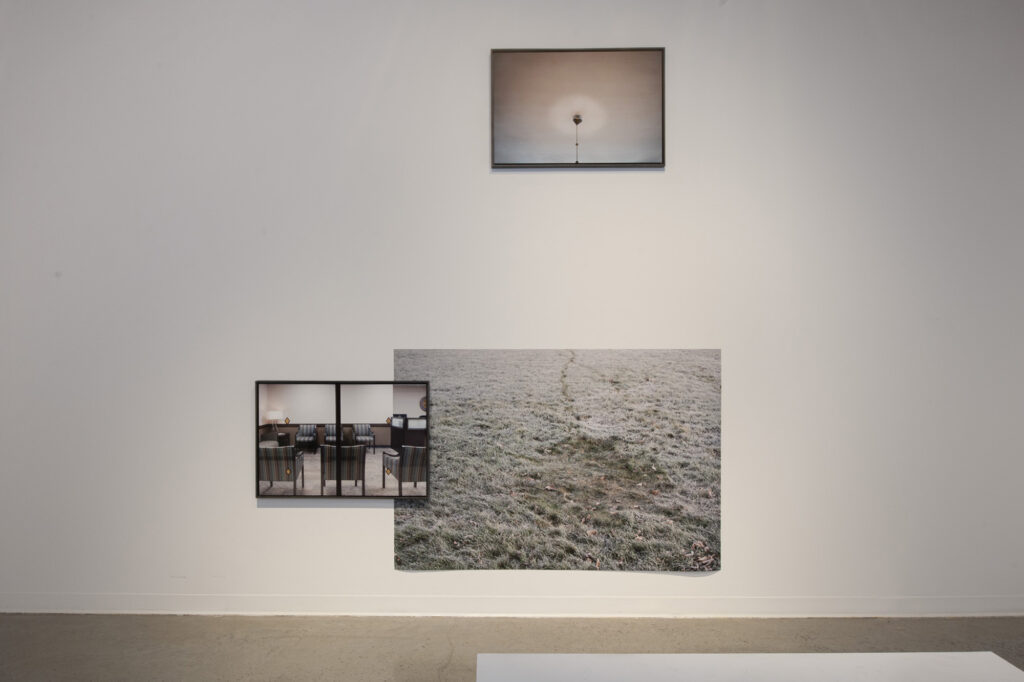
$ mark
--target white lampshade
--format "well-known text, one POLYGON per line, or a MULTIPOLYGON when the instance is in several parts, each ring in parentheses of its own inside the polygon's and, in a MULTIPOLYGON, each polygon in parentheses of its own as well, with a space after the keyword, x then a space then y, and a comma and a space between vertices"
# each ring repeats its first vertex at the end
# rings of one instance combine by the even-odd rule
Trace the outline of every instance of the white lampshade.
POLYGON ((283 411, 279 410, 270 410, 265 413, 267 421, 278 421, 284 418, 283 411))

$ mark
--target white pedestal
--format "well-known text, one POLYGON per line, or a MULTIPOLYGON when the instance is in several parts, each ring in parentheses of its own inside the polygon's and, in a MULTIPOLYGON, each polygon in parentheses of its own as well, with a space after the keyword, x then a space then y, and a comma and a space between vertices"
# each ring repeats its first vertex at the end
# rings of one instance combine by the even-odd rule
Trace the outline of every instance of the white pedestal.
POLYGON ((924 652, 920 653, 832 653, 706 654, 479 654, 477 658, 477 682, 567 682, 577 680, 595 682, 882 682, 1024 682, 1024 672, 990 652, 924 652))

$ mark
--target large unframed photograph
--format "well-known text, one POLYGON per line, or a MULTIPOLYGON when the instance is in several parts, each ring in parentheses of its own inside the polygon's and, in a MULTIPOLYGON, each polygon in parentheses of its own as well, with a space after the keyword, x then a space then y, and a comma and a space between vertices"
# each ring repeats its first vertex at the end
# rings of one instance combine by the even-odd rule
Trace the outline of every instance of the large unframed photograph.
POLYGON ((720 569, 721 363, 719 350, 395 350, 395 380, 430 381, 431 500, 395 502, 395 566, 407 570, 520 569, 580 569, 646 571, 712 571, 720 569))

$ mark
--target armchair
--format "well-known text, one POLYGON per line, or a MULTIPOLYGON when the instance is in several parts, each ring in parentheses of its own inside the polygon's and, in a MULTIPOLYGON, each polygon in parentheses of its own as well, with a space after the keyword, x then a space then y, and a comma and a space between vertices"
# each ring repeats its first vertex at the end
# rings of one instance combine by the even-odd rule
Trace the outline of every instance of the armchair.
POLYGON ((325 480, 335 480, 340 491, 342 481, 352 480, 354 485, 362 484, 362 494, 365 495, 365 479, 366 445, 343 446, 324 445, 320 447, 321 457, 321 495, 323 495, 325 480))
POLYGON ((371 445, 375 453, 375 436, 369 423, 359 423, 354 425, 355 437, 357 444, 367 445, 371 445))
POLYGON ((317 429, 315 424, 300 424, 295 439, 295 448, 300 451, 316 452, 318 443, 317 429))
POLYGON ((297 495, 297 485, 300 470, 304 485, 304 471, 301 454, 296 452, 295 446, 286 446, 282 447, 258 447, 258 482, 268 481, 270 485, 262 492, 266 493, 272 488, 274 481, 293 481, 293 494, 297 495))
POLYGON ((404 445, 400 461, 394 473, 399 483, 399 496, 402 496, 402 482, 413 482, 415 489, 418 481, 423 481, 426 485, 427 467, 427 448, 423 446, 416 446, 404 445))
POLYGON ((387 487, 385 474, 392 473, 398 480, 398 497, 401 498, 401 482, 413 482, 413 487, 417 487, 417 481, 427 482, 427 450, 425 446, 401 445, 401 455, 389 450, 385 450, 381 463, 381 487, 387 487))

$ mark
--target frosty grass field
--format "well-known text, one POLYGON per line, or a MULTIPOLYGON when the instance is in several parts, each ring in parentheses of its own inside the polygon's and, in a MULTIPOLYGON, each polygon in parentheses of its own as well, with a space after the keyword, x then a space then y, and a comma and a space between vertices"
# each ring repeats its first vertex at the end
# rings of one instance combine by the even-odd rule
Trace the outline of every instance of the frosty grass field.
POLYGON ((648 571, 708 571, 720 569, 720 352, 716 350, 396 350, 395 380, 430 380, 431 499, 427 502, 397 501, 395 512, 395 567, 408 570, 497 569, 586 569, 648 571))

